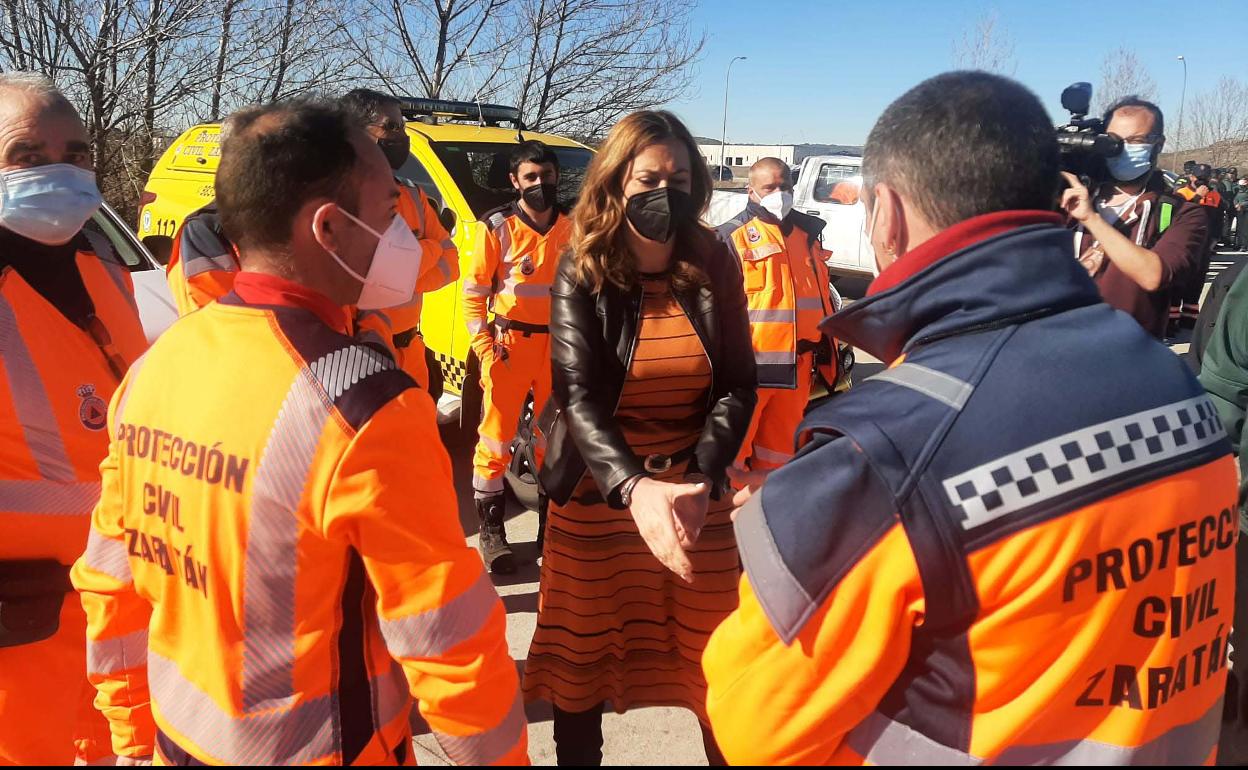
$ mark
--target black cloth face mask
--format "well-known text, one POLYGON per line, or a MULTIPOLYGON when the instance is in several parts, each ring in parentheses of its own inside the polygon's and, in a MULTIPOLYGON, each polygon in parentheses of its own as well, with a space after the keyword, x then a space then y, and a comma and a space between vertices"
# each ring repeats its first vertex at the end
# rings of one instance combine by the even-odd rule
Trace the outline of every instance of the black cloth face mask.
POLYGON ((626 216, 636 231, 646 239, 664 243, 671 239, 680 223, 690 218, 693 214, 693 200, 687 192, 671 187, 667 187, 636 194, 628 199, 626 205, 626 216))
POLYGON ((410 156, 410 140, 406 135, 401 139, 380 139, 376 142, 385 155, 390 167, 396 171, 402 167, 410 156))
POLYGON ((530 186, 522 191, 521 196, 526 204, 536 212, 545 212, 557 202, 557 185, 542 183, 530 186))

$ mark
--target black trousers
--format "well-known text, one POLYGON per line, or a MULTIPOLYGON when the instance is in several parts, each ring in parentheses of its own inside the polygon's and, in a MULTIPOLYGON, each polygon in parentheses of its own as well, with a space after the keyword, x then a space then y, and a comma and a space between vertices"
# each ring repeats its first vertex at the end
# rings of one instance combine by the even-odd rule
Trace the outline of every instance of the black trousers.
POLYGON ((1241 251, 1248 250, 1248 210, 1237 213, 1236 236, 1236 248, 1241 251))
MULTIPOLYGON (((602 764, 602 751, 603 739, 602 726, 603 704, 599 703, 596 707, 584 712, 567 712, 555 705, 553 723, 557 762, 561 766, 598 766, 602 764)), ((727 765, 708 727, 700 725, 709 766, 723 766, 727 765)))

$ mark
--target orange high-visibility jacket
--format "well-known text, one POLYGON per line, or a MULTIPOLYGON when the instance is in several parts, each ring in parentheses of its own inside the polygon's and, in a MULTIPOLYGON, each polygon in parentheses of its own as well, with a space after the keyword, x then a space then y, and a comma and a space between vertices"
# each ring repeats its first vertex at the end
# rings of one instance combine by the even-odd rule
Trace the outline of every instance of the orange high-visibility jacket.
POLYGON ((797 384, 797 358, 806 346, 821 341, 820 322, 833 312, 826 261, 829 255, 818 240, 825 223, 817 218, 793 210, 782 224, 775 224, 756 204, 751 204, 744 212, 718 228, 719 234, 741 261, 760 387, 794 389, 797 384))
POLYGON ((396 335, 419 327, 423 306, 423 294, 437 290, 456 281, 460 274, 458 251, 450 234, 444 227, 428 197, 421 188, 404 184, 395 180, 401 193, 398 202, 398 212, 422 243, 421 270, 412 300, 408 304, 384 310, 396 335))
POLYGON ((173 238, 173 244, 166 270, 166 277, 180 317, 190 313, 226 294, 232 289, 234 277, 239 269, 236 248, 223 234, 215 201, 187 215, 173 238))
POLYGON ((339 333, 304 307, 251 307, 233 293, 174 324, 130 372, 109 408, 110 452, 102 468, 104 489, 85 552, 72 575, 88 614, 88 669, 120 755, 143 756, 157 747, 166 760, 240 764, 394 763, 407 748, 412 697, 443 748, 457 763, 526 763, 526 727, 514 665, 507 651, 504 609, 475 552, 465 546, 447 455, 438 440, 433 403, 386 354, 339 333))
MULTIPOLYGON (((85 547, 91 511, 100 494, 99 462, 107 454, 106 406, 131 362, 148 346, 134 303, 131 279, 103 237, 82 235, 76 256, 76 268, 90 301, 92 314, 71 320, 10 267, 0 268, 0 561, 48 560, 69 567, 85 547)), ((29 686, 66 692, 65 700, 74 705, 85 682, 78 669, 83 659, 83 634, 86 620, 76 596, 70 591, 60 603, 59 630, 52 637, 0 649, 0 711, 3 752, 15 758, 23 755, 8 733, 17 729, 43 745, 30 747, 34 755, 69 762, 75 751, 70 739, 78 711, 72 704, 63 713, 38 713, 41 701, 27 701, 22 678, 30 678, 29 686), (53 736, 45 727, 50 720, 70 724, 62 732, 63 745, 46 745, 53 736), (57 666, 31 671, 29 667, 57 660, 57 666), (20 720, 36 720, 40 726, 23 726, 20 720)), ((87 751, 107 754, 107 741, 87 751)))
POLYGON ((0 378, 0 470, 0 531, 23 533, 22 537, 0 537, 0 559, 52 558, 71 565, 85 543, 88 518, 99 494, 99 463, 107 453, 106 406, 129 366, 148 347, 136 308, 130 276, 103 238, 92 237, 77 253, 76 265, 95 311, 83 328, 75 324, 9 267, 0 272, 0 328, 5 376, 0 378))
POLYGON ((1032 223, 956 248, 954 235, 942 234, 947 256, 828 319, 824 330, 896 364, 811 412, 799 432, 797 457, 771 474, 734 520, 744 571, 739 608, 715 631, 704 653, 709 719, 724 755, 732 764, 1196 764, 1212 760, 1219 734, 1236 588, 1236 465, 1214 407, 1187 367, 1129 317, 1108 307, 1069 253, 1070 235, 1057 225, 1032 223))
POLYGON ((513 322, 542 327, 548 326, 550 318, 550 292, 560 255, 571 238, 571 220, 565 211, 555 208, 550 226, 543 231, 515 203, 487 214, 463 282, 464 316, 475 348, 488 343, 489 312, 513 322))

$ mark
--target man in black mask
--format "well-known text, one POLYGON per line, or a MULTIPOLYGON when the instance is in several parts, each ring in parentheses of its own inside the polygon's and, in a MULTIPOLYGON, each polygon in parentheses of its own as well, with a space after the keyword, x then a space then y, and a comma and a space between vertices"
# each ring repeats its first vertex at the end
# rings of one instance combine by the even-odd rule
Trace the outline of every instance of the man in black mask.
MULTIPOLYGON (((480 523, 480 546, 483 559, 492 573, 511 573, 516 565, 504 532, 504 473, 510 458, 509 446, 515 434, 527 395, 533 393, 533 414, 540 414, 551 389, 550 292, 560 256, 571 238, 571 221, 556 200, 560 164, 554 151, 538 140, 518 143, 509 156, 510 182, 520 195, 518 201, 485 214, 463 279, 463 310, 473 351, 479 361, 483 390, 483 411, 473 463, 473 490, 480 523)), ((539 504, 539 543, 544 529, 545 497, 539 504)), ((542 462, 540 447, 535 447, 538 465, 542 462)))
POLYGON ((409 139, 398 98, 368 89, 354 89, 340 99, 341 105, 356 118, 382 150, 396 175, 395 180, 401 192, 397 210, 420 241, 422 248, 421 267, 413 298, 408 304, 384 310, 384 318, 369 319, 367 310, 360 321, 362 327, 374 330, 388 320, 395 351, 402 366, 435 400, 441 395, 441 371, 424 345, 419 329, 424 293, 434 291, 454 282, 460 277, 457 247, 440 219, 436 208, 422 189, 398 173, 411 158, 409 139))

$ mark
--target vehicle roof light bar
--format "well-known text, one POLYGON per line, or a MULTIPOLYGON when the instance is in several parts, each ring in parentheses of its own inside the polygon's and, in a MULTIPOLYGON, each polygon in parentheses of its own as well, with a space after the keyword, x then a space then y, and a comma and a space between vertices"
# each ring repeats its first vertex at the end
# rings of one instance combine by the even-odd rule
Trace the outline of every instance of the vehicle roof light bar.
POLYGON ((492 104, 480 104, 473 102, 407 97, 399 97, 401 111, 405 118, 429 117, 457 121, 482 122, 486 125, 497 126, 502 123, 509 123, 518 128, 523 128, 520 111, 514 107, 492 104))

